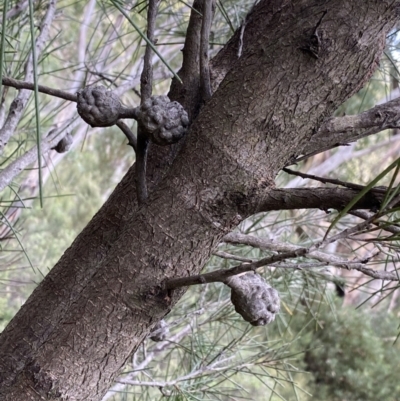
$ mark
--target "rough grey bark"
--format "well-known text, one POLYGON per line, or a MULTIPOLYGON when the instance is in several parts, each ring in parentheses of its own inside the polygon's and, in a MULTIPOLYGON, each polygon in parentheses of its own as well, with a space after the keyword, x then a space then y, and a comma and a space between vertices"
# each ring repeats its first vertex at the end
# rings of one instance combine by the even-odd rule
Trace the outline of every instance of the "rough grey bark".
POLYGON ((375 69, 383 49, 386 34, 396 19, 400 0, 389 3, 379 0, 331 1, 309 0, 291 1, 263 0, 255 7, 247 19, 241 57, 234 62, 217 90, 195 120, 183 147, 168 173, 140 209, 136 209, 133 169, 129 172, 104 206, 30 298, 0 337, 0 394, 3 400, 98 400, 104 394, 128 356, 135 350, 151 329, 173 306, 182 292, 167 293, 160 289, 164 279, 178 276, 186 276, 198 273, 221 238, 244 218, 255 212, 265 197, 265 193, 273 184, 276 173, 293 157, 299 154, 326 117, 330 116, 337 107, 363 85, 375 69), (321 16, 326 11, 319 29, 321 43, 317 59, 304 50, 321 16))

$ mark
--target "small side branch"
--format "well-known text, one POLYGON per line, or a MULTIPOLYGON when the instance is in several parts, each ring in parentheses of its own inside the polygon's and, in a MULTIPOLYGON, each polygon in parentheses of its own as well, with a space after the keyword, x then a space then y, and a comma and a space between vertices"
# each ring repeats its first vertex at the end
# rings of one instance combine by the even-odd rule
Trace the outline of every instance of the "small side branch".
MULTIPOLYGON (((188 277, 184 277, 169 279, 164 282, 164 289, 169 290, 194 285, 204 284, 214 282, 221 282, 226 283, 227 278, 247 272, 256 270, 257 268, 269 265, 274 265, 279 268, 279 262, 292 258, 296 258, 306 256, 311 259, 315 259, 323 263, 323 266, 329 265, 350 270, 357 270, 373 278, 390 281, 400 281, 397 271, 377 271, 364 266, 380 252, 374 252, 360 260, 348 260, 340 258, 334 255, 330 255, 319 251, 322 247, 334 242, 344 239, 351 238, 360 233, 370 226, 373 216, 364 222, 360 223, 349 229, 346 229, 331 237, 327 238, 315 243, 308 248, 287 244, 282 244, 265 239, 248 235, 236 233, 232 233, 225 236, 223 240, 228 243, 250 245, 261 249, 273 251, 282 253, 268 257, 255 262, 247 263, 243 263, 230 269, 221 269, 209 273, 188 277)), ((293 265, 297 270, 300 266, 293 265)), ((282 266, 288 268, 290 265, 282 266)))
POLYGON ((364 220, 372 220, 372 224, 384 231, 389 232, 393 234, 398 235, 400 234, 400 227, 399 225, 395 223, 391 223, 387 221, 373 220, 373 218, 375 214, 370 212, 359 210, 353 210, 355 211, 350 211, 349 214, 360 218, 364 220))
MULTIPOLYGON (((38 151, 36 145, 33 147, 16 160, 11 163, 0 172, 0 191, 2 191, 6 186, 11 184, 12 181, 19 173, 37 160, 37 155, 38 151)), ((51 134, 47 136, 42 138, 41 145, 41 150, 42 154, 50 150, 55 147, 64 136, 67 132, 67 128, 71 132, 76 124, 76 121, 68 121, 62 128, 55 130, 51 134)))
MULTIPOLYGON (((38 85, 38 92, 46 94, 56 97, 74 102, 77 102, 77 95, 64 91, 55 89, 42 85, 38 85)), ((34 84, 29 82, 22 81, 7 77, 2 77, 2 84, 6 86, 13 87, 17 89, 27 89, 33 91, 34 89, 34 84)))
POLYGON ((400 98, 395 99, 374 107, 360 114, 340 117, 334 117, 327 119, 318 131, 307 144, 303 152, 304 155, 291 162, 298 162, 321 152, 340 146, 349 144, 367 136, 375 134, 387 129, 400 127, 400 98))
POLYGON ((308 248, 299 248, 293 251, 267 257, 252 263, 243 263, 230 269, 222 269, 201 275, 198 275, 167 280, 164 284, 165 289, 169 290, 181 287, 216 282, 225 282, 230 277, 250 271, 255 271, 257 268, 276 263, 288 259, 306 255, 308 252, 308 248))
MULTIPOLYGON (((332 187, 334 188, 299 188, 273 189, 266 192, 263 198, 257 202, 257 212, 265 212, 277 210, 319 209, 326 211, 330 209, 342 210, 355 196, 357 196, 362 188, 358 189, 332 187)), ((378 187, 380 188, 373 188, 358 201, 354 206, 352 210, 367 209, 367 210, 378 209, 383 201, 386 193, 386 188, 378 187)))
POLYGON ((209 55, 209 39, 213 14, 213 10, 215 2, 214 0, 205 0, 203 6, 203 15, 201 32, 200 53, 200 74, 201 86, 202 98, 204 102, 208 101, 212 97, 210 78, 209 55))
MULTIPOLYGON (((144 57, 144 61, 143 70, 141 76, 141 85, 140 90, 142 103, 151 97, 152 93, 153 75, 153 69, 151 59, 152 54, 152 50, 149 44, 147 43, 144 57)), ((148 5, 147 20, 147 37, 150 42, 154 44, 154 35, 158 6, 160 0, 150 0, 148 5)))
MULTIPOLYGON (((300 177, 304 179, 309 179, 321 182, 321 183, 325 184, 329 183, 330 184, 337 185, 356 190, 361 190, 365 188, 363 185, 356 184, 336 179, 332 179, 309 174, 300 172, 301 171, 296 171, 286 168, 281 169, 288 174, 294 175, 300 177)), ((380 188, 372 188, 376 192, 383 193, 387 193, 387 188, 382 187, 380 188)))
POLYGON ((116 124, 121 130, 124 133, 128 140, 128 145, 132 146, 132 147, 136 153, 137 149, 137 140, 135 136, 131 130, 122 120, 118 120, 117 124, 116 124))
MULTIPOLYGON (((149 145, 149 140, 145 134, 144 128, 138 123, 137 136, 136 159, 138 182, 136 187, 137 191, 137 196, 139 205, 144 203, 148 197, 148 193, 146 179, 147 161, 147 157, 149 145)), ((151 60, 152 50, 148 42, 145 51, 143 70, 141 76, 141 85, 140 89, 141 97, 141 105, 152 96, 153 76, 153 69, 151 60)), ((158 6, 160 0, 149 0, 147 16, 147 37, 150 43, 154 43, 154 35, 158 6)))
MULTIPOLYGON (((391 281, 399 281, 399 274, 395 271, 378 271, 365 266, 379 252, 375 252, 366 257, 361 258, 363 259, 346 260, 335 255, 327 254, 318 250, 321 248, 322 244, 326 244, 338 239, 347 237, 350 233, 347 229, 335 236, 325 241, 315 244, 308 249, 307 257, 321 262, 323 266, 333 266, 349 270, 357 270, 370 277, 376 279, 391 281)), ((246 245, 269 251, 282 252, 282 254, 293 252, 304 249, 304 248, 285 243, 281 243, 267 239, 239 233, 230 233, 223 238, 223 242, 239 245, 246 245)), ((305 267, 301 264, 287 265, 277 264, 276 267, 300 269, 305 267)), ((357 227, 357 229, 362 229, 362 224, 357 227)), ((313 266, 305 266, 308 268, 313 266)))

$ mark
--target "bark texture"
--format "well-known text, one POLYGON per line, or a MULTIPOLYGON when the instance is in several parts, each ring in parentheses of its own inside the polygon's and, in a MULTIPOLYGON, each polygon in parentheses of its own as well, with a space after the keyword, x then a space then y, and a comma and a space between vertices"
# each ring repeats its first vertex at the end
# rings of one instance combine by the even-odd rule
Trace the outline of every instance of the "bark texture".
POLYGON ((169 293, 162 291, 162 281, 167 278, 197 274, 221 239, 244 218, 258 210, 265 197, 265 191, 272 187, 276 173, 292 158, 299 154, 324 120, 344 101, 362 86, 375 70, 384 46, 386 34, 396 20, 400 1, 362 0, 300 0, 292 1, 265 0, 258 3, 247 18, 240 59, 233 50, 220 57, 222 82, 195 120, 188 137, 166 176, 151 194, 147 203, 140 210, 136 207, 133 169, 129 172, 94 219, 76 240, 6 329, 0 339, 0 394, 2 400, 99 400, 128 357, 148 334, 151 329, 173 306, 182 292, 169 293), (317 58, 305 51, 319 21, 326 11, 318 29, 320 44, 317 58))

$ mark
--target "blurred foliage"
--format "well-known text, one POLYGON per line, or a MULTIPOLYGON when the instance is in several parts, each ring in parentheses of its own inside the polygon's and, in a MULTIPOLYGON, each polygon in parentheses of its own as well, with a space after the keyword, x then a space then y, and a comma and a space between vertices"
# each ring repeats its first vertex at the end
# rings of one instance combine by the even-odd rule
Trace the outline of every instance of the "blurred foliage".
POLYGON ((301 338, 300 345, 307 348, 304 357, 304 368, 312 374, 310 382, 310 391, 315 399, 334 401, 346 400, 351 401, 396 400, 400 399, 400 384, 394 373, 400 363, 400 344, 395 342, 397 334, 395 322, 398 317, 391 314, 372 313, 366 310, 357 310, 347 307, 341 307, 334 315, 330 309, 322 307, 318 316, 318 327, 301 338))

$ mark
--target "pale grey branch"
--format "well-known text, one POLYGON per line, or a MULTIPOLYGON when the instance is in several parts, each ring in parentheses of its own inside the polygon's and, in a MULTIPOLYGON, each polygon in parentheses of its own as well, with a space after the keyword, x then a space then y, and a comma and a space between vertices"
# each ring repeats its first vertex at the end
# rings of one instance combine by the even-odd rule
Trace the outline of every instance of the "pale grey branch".
MULTIPOLYGON (((7 19, 11 19, 16 17, 20 15, 23 11, 27 9, 29 2, 28 0, 23 0, 19 2, 13 7, 7 11, 6 16, 7 19)), ((0 24, 1 26, 1 22, 0 24)))
MULTIPOLYGON (((320 251, 310 249, 307 257, 323 262, 324 264, 346 269, 359 271, 373 278, 378 279, 392 281, 399 281, 399 278, 396 272, 378 271, 366 267, 366 263, 373 257, 376 256, 377 252, 363 259, 349 260, 337 257, 337 256, 324 253, 320 251)), ((245 234, 235 233, 230 233, 223 238, 223 242, 239 245, 247 245, 264 250, 279 252, 296 252, 294 251, 304 249, 304 248, 286 243, 282 243, 263 238, 245 234)), ((305 266, 293 264, 293 268, 309 268, 314 266, 305 266)), ((291 268, 291 265, 287 264, 279 267, 291 268)), ((315 249, 315 245, 312 247, 315 249)))
MULTIPOLYGON (((0 130, 0 153, 2 153, 9 140, 14 133, 17 125, 21 118, 31 94, 31 92, 26 90, 21 90, 11 104, 8 115, 3 126, 0 130)), ((50 0, 48 4, 47 10, 41 22, 39 32, 40 32, 35 42, 36 48, 36 54, 38 59, 47 41, 50 27, 55 15, 56 7, 56 0, 50 0)), ((25 66, 25 81, 33 81, 33 61, 32 50, 25 66)))
MULTIPOLYGON (((37 160, 37 147, 36 145, 25 153, 19 158, 11 163, 4 169, 0 172, 0 192, 8 185, 12 182, 12 181, 19 173, 37 160)), ((66 126, 69 130, 73 130, 73 124, 65 124, 63 128, 55 130, 54 132, 47 136, 42 138, 41 147, 42 154, 50 150, 57 145, 66 133, 66 126)))
POLYGON ((332 148, 354 142, 364 137, 378 133, 386 129, 392 128, 396 128, 400 126, 400 98, 395 99, 374 107, 360 114, 340 117, 334 117, 327 119, 318 131, 306 145, 303 153, 305 155, 295 160, 300 161, 313 155, 332 148))
POLYGON ((242 262, 251 263, 255 260, 231 254, 226 252, 221 251, 217 251, 213 253, 214 256, 218 256, 218 257, 226 259, 235 260, 242 262))
MULTIPOLYGON (((372 224, 373 224, 378 227, 379 227, 383 230, 394 234, 399 234, 400 232, 400 226, 394 223, 392 224, 387 223, 389 222, 379 221, 373 221, 372 224)), ((354 210, 355 211, 350 211, 349 213, 357 217, 361 218, 365 220, 371 219, 371 218, 374 214, 368 211, 354 210)))
MULTIPOLYGON (((56 97, 74 102, 77 102, 77 95, 64 91, 56 89, 51 88, 43 85, 38 85, 38 92, 46 94, 56 97)), ((17 89, 27 89, 33 92, 34 88, 34 84, 30 82, 22 81, 18 80, 8 77, 2 77, 2 85, 13 87, 17 89)))

